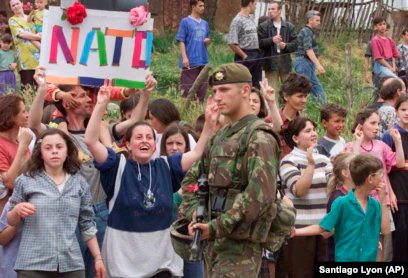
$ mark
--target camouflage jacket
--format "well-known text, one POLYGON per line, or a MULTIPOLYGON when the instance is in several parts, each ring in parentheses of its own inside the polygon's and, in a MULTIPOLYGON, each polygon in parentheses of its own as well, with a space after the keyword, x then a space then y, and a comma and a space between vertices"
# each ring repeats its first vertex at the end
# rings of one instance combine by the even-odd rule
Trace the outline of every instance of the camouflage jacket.
MULTIPOLYGON (((183 201, 180 207, 180 213, 190 221, 197 206, 197 197, 189 191, 189 185, 196 184, 200 174, 201 166, 208 175, 209 191, 209 199, 223 191, 227 196, 225 211, 216 216, 211 215, 211 209, 206 221, 210 227, 210 239, 225 237, 236 239, 249 239, 257 222, 261 222, 263 233, 267 233, 269 229, 265 224, 263 215, 270 214, 270 210, 275 210, 274 203, 276 196, 276 178, 279 165, 280 148, 279 144, 271 134, 263 130, 255 130, 252 134, 245 154, 246 158, 236 159, 240 138, 246 129, 246 125, 237 130, 232 130, 249 115, 231 126, 227 126, 220 130, 209 142, 201 160, 197 161, 187 173, 182 183, 183 195, 183 201), (248 184, 241 184, 242 161, 247 161, 247 173, 243 173, 247 178, 248 184)), ((274 216, 268 218, 268 224, 272 222, 274 216)), ((260 237, 265 238, 266 234, 260 237)))

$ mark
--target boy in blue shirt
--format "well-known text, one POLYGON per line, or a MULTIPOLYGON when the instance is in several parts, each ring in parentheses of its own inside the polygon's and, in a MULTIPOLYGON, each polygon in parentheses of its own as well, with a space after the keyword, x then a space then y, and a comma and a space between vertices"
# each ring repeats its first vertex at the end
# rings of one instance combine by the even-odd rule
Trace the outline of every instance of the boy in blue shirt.
MULTIPOLYGON (((208 22, 201 18, 204 13, 204 0, 190 0, 190 4, 192 11, 191 15, 182 19, 179 28, 176 39, 179 44, 180 52, 181 54, 179 62, 179 67, 181 68, 180 85, 183 97, 187 97, 188 93, 197 77, 208 62, 208 52, 207 47, 210 43, 208 22)), ((203 104, 207 89, 207 81, 201 84, 197 94, 199 101, 203 104)))
POLYGON ((339 197, 333 204, 330 213, 325 216, 319 225, 312 225, 307 227, 293 230, 294 236, 308 236, 322 234, 329 232, 334 232, 335 248, 335 260, 342 262, 376 261, 377 257, 378 247, 380 232, 385 235, 390 233, 390 222, 387 209, 384 184, 382 183, 383 167, 381 160, 369 154, 359 154, 350 163, 350 173, 353 181, 356 187, 347 195, 343 197, 339 197), (380 202, 369 196, 372 190, 377 190, 380 199, 380 202))

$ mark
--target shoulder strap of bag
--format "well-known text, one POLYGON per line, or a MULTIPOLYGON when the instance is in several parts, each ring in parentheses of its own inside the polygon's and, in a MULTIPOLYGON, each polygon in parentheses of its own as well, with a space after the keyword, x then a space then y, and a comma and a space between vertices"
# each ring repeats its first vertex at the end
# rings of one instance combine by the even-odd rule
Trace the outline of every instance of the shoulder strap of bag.
MULTIPOLYGON (((246 130, 241 137, 240 142, 239 152, 237 154, 237 159, 242 158, 243 160, 241 170, 241 184, 248 184, 248 173, 247 168, 248 158, 246 154, 250 139, 255 130, 262 130, 272 135, 275 139, 275 140, 279 147, 279 151, 281 147, 279 136, 274 132, 270 126, 261 119, 257 118, 254 122, 247 126, 246 130)), ((278 174, 279 176, 279 171, 278 174)))
POLYGON ((115 181, 114 190, 114 194, 112 197, 109 201, 109 212, 110 214, 115 204, 120 188, 121 184, 121 180, 125 167, 126 163, 126 159, 124 155, 122 153, 120 156, 120 160, 116 176, 115 181))

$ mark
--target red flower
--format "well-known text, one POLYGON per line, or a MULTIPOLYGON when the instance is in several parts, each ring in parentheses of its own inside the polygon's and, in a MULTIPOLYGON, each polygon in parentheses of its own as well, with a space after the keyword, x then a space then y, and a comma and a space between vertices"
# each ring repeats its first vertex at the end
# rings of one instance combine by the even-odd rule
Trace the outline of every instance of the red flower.
POLYGON ((87 17, 86 7, 78 2, 75 2, 72 6, 67 9, 67 18, 68 22, 74 25, 82 23, 84 18, 87 17))
POLYGON ((190 184, 188 187, 189 194, 190 193, 195 193, 198 189, 198 184, 190 184))
POLYGON ((27 2, 24 6, 23 4, 23 9, 24 11, 29 13, 30 12, 33 10, 33 5, 32 7, 31 2, 27 2))

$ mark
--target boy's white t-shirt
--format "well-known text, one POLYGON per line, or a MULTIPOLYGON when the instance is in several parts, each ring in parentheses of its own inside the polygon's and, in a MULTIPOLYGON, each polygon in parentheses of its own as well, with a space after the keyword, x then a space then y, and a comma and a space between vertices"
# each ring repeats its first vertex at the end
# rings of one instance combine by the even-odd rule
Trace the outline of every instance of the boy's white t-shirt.
POLYGON ((331 139, 326 136, 324 136, 324 140, 325 139, 328 141, 335 143, 335 145, 331 148, 330 153, 330 157, 334 157, 342 152, 346 146, 346 143, 344 138, 340 137, 339 140, 335 140, 331 139))
MULTIPOLYGON (((280 35, 281 25, 281 21, 279 22, 273 22, 274 25, 277 30, 277 35, 280 35)), ((280 53, 280 49, 279 45, 276 45, 277 49, 277 53, 280 53)))

